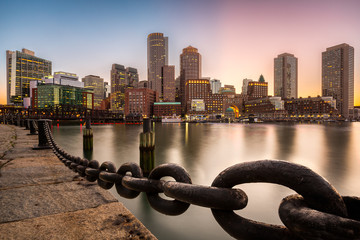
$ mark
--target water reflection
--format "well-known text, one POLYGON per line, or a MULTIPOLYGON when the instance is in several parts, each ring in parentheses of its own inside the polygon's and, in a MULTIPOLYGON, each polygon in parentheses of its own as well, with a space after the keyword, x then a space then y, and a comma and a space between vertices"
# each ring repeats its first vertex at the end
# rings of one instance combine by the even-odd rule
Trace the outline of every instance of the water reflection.
POLYGON ((275 154, 275 158, 281 160, 291 160, 290 156, 291 156, 294 149, 294 142, 296 135, 296 128, 292 125, 276 125, 276 141, 277 145, 275 154))
MULTIPOLYGON (((172 124, 164 125, 155 123, 154 128, 156 136, 156 165, 168 162, 178 163, 188 171, 194 183, 208 186, 221 171, 230 166, 242 162, 263 159, 283 159, 308 166, 326 178, 343 194, 360 196, 360 190, 357 185, 360 180, 360 154, 357 148, 360 141, 360 123, 353 123, 332 126, 309 124, 248 124, 172 124)), ((231 239, 215 221, 209 209, 193 206, 183 215, 174 217, 165 216, 157 212, 150 207, 144 193, 135 199, 128 200, 120 197, 114 188, 109 190, 147 227, 160 239, 231 239)), ((139 135, 142 130, 142 125, 107 125, 105 126, 93 126, 94 138, 94 151, 87 157, 101 161, 113 161, 117 167, 126 162, 139 162, 139 135)), ((293 192, 287 188, 275 185, 254 183, 239 185, 249 196, 249 203, 247 207, 239 212, 242 216, 264 222, 279 224, 280 220, 277 214, 277 209, 282 198, 293 192)), ((73 155, 82 156, 88 154, 82 150, 82 136, 79 126, 61 126, 53 129, 54 136, 58 144, 73 155)))
POLYGON ((339 126, 333 127, 335 126, 330 126, 324 129, 324 142, 326 145, 326 150, 325 154, 324 159, 326 159, 325 164, 326 168, 325 172, 327 173, 326 178, 331 182, 335 180, 337 181, 339 185, 342 185, 342 181, 344 178, 348 168, 348 155, 351 149, 349 149, 351 134, 351 130, 347 124, 344 124, 339 126))

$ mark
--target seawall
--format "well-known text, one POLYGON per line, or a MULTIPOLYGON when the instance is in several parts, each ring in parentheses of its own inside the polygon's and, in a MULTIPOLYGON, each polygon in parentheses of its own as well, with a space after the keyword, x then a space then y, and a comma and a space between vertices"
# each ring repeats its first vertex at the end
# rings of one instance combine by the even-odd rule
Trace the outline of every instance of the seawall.
POLYGON ((151 233, 139 220, 107 191, 101 188, 95 183, 88 182, 64 166, 55 156, 51 150, 32 150, 32 147, 38 143, 38 137, 26 135, 29 131, 10 125, 0 125, 0 239, 157 239, 151 233))

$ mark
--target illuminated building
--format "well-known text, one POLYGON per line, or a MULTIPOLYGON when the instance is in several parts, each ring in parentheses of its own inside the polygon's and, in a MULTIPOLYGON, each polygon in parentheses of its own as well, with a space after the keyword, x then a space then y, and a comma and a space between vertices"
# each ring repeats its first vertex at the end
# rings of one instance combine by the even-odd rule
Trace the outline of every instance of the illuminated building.
MULTIPOLYGON (((186 108, 186 113, 191 113, 193 110, 193 104, 195 104, 191 101, 195 99, 199 102, 198 100, 203 100, 204 104, 209 101, 211 93, 210 84, 209 80, 201 79, 191 79, 186 81, 185 88, 185 99, 187 110, 186 108)), ((206 109, 204 109, 204 114, 206 113, 206 109)), ((198 110, 200 108, 197 108, 197 112, 198 110)))
POLYGON ((39 83, 36 88, 32 88, 32 106, 35 108, 46 108, 60 106, 68 105, 75 106, 81 106, 85 107, 89 109, 93 109, 93 103, 94 99, 92 90, 66 85, 53 84, 39 83))
POLYGON ((343 117, 348 118, 349 116, 349 109, 354 109, 354 48, 347 44, 342 44, 340 45, 334 46, 326 49, 326 51, 322 53, 322 96, 332 96, 336 101, 337 108, 339 112, 343 117))
POLYGON ((287 53, 279 54, 278 57, 274 59, 274 95, 282 98, 283 99, 297 98, 298 94, 298 59, 291 54, 287 53))
POLYGON ((179 102, 155 102, 154 105, 154 113, 153 113, 155 117, 174 116, 180 116, 181 114, 181 103, 179 102))
POLYGON ((94 92, 94 108, 100 108, 101 102, 103 100, 104 94, 104 80, 98 76, 93 75, 89 75, 82 78, 82 82, 84 83, 84 87, 90 89, 92 89, 94 92))
POLYGON ((23 98, 30 97, 30 80, 41 80, 45 76, 51 75, 52 71, 52 62, 35 56, 34 52, 26 49, 22 49, 22 51, 6 51, 6 65, 7 73, 6 77, 7 81, 7 104, 23 105, 23 98))
POLYGON ((336 105, 336 100, 331 97, 322 97, 311 97, 305 98, 289 99, 284 101, 284 107, 286 111, 287 109, 289 117, 302 118, 300 117, 309 118, 320 118, 334 116, 337 114, 336 105))
POLYGON ((182 105, 182 111, 185 112, 187 108, 188 109, 185 91, 186 85, 188 80, 193 79, 200 79, 201 77, 201 56, 198 52, 198 49, 191 46, 188 47, 183 49, 183 51, 180 56, 180 97, 182 105))
POLYGON ((149 88, 153 90, 158 92, 160 98, 162 98, 162 67, 168 64, 168 37, 164 37, 163 33, 150 33, 147 38, 147 62, 148 74, 149 88))
POLYGON ((265 82, 263 75, 261 75, 258 82, 254 81, 252 81, 248 82, 247 93, 248 100, 259 98, 262 98, 268 96, 268 84, 269 83, 265 82))
POLYGON ((144 117, 151 117, 153 114, 153 110, 154 102, 156 102, 158 97, 157 96, 157 92, 153 90, 146 88, 137 88, 131 89, 129 88, 125 90, 125 114, 126 116, 131 114, 136 115, 140 115, 144 117))
MULTIPOLYGON (((175 66, 165 65, 162 69, 162 100, 165 102, 174 102, 175 100, 175 66)), ((159 98, 161 99, 160 95, 159 98)))
POLYGON ((265 120, 268 119, 272 120, 277 119, 279 119, 287 117, 287 112, 284 108, 284 100, 281 99, 281 97, 264 97, 266 98, 261 98, 253 100, 247 101, 244 104, 244 110, 245 116, 248 116, 253 115, 260 118, 265 120))
POLYGON ((125 99, 125 90, 129 88, 134 88, 138 86, 139 82, 139 78, 138 74, 137 69, 129 67, 126 68, 122 65, 117 64, 113 64, 112 66, 111 73, 111 110, 115 112, 124 111, 125 99))
POLYGON ((219 93, 219 91, 221 87, 221 81, 216 79, 211 79, 210 81, 211 89, 213 94, 219 93))

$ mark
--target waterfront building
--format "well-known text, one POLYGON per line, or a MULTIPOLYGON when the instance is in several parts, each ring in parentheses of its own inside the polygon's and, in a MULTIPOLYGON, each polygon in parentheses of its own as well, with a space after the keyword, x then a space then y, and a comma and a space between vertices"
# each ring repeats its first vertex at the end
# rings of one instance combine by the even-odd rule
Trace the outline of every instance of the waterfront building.
MULTIPOLYGON (((186 113, 190 113, 194 109, 193 107, 194 105, 192 100, 196 99, 197 100, 203 100, 205 107, 205 102, 208 102, 211 94, 210 84, 209 80, 201 79, 191 79, 186 81, 185 88, 185 95, 186 113)), ((206 111, 206 109, 203 110, 206 111)))
POLYGON ((186 85, 188 80, 193 79, 201 79, 201 56, 198 51, 198 49, 191 46, 187 46, 189 47, 184 48, 180 56, 180 97, 182 105, 182 109, 183 113, 191 106, 187 106, 188 101, 186 100, 185 91, 186 85))
POLYGON ((129 88, 134 88, 138 87, 139 83, 139 77, 137 69, 130 67, 125 68, 123 65, 117 64, 113 64, 111 71, 111 110, 114 112, 123 112, 125 103, 125 90, 129 88))
POLYGON ((284 101, 284 107, 290 117, 295 118, 323 118, 332 117, 336 116, 337 112, 336 107, 336 100, 332 97, 321 97, 320 96, 316 97, 301 98, 293 99, 288 99, 284 101))
POLYGON ((211 89, 213 94, 219 93, 219 91, 221 87, 221 81, 217 79, 211 79, 210 82, 211 89))
POLYGON ((336 101, 336 107, 341 115, 346 118, 350 117, 349 116, 349 109, 354 109, 354 48, 346 43, 328 48, 322 54, 322 96, 332 96, 336 101))
POLYGON ((92 90, 84 88, 66 85, 55 84, 47 83, 39 83, 36 88, 32 88, 32 104, 31 104, 33 108, 46 108, 62 106, 82 106, 88 109, 93 109, 94 105, 94 95, 92 90))
POLYGON ((171 65, 166 65, 162 67, 162 95, 159 94, 159 99, 164 101, 165 102, 174 102, 175 100, 175 90, 176 92, 175 85, 175 66, 171 65))
POLYGON ((264 75, 261 75, 258 82, 252 81, 248 82, 247 93, 248 100, 259 98, 262 98, 268 96, 268 84, 265 80, 263 76, 264 75))
POLYGON ((150 117, 154 114, 153 113, 154 102, 157 102, 158 99, 157 92, 151 89, 145 88, 135 88, 133 89, 129 88, 125 90, 125 115, 140 115, 144 117, 150 117))
POLYGON ((249 82, 254 82, 252 81, 254 80, 245 78, 244 80, 243 78, 242 93, 243 95, 247 95, 247 91, 249 82))
POLYGON ((208 114, 218 115, 223 113, 224 102, 225 96, 221 94, 213 93, 211 94, 210 94, 205 104, 206 104, 206 109, 208 114))
POLYGON ((226 109, 230 107, 234 109, 235 116, 236 118, 242 116, 242 114, 244 107, 244 99, 242 94, 226 95, 222 94, 224 97, 223 105, 223 109, 226 109))
POLYGON ((98 76, 94 75, 88 75, 81 79, 84 84, 84 87, 90 89, 92 89, 94 92, 94 108, 100 108, 101 102, 103 100, 104 94, 104 80, 98 76))
POLYGON ((253 100, 247 101, 244 104, 244 112, 245 116, 248 116, 253 115, 262 119, 267 120, 274 120, 283 118, 287 117, 287 112, 284 107, 284 100, 281 99, 281 97, 264 97, 266 98, 261 98, 253 100))
POLYGON ((49 84, 54 84, 71 86, 80 88, 84 88, 84 83, 79 81, 79 77, 75 74, 62 71, 58 71, 60 72, 54 72, 54 75, 50 76, 45 76, 42 78, 42 82, 49 84))
POLYGON ((37 80, 39 81, 45 76, 51 75, 52 71, 52 62, 35 56, 34 52, 26 49, 22 49, 22 51, 6 51, 6 64, 7 98, 7 104, 23 105, 23 98, 27 98, 30 97, 30 80, 37 80))
POLYGON ((179 102, 155 102, 154 105, 154 114, 152 114, 156 117, 161 117, 176 116, 180 116, 181 114, 181 103, 179 102))
POLYGON ((149 88, 153 90, 158 92, 159 96, 162 97, 162 67, 168 64, 168 37, 165 37, 163 33, 150 33, 147 38, 147 64, 148 74, 149 88))
POLYGON ((297 98, 298 94, 298 59, 292 54, 286 53, 278 55, 278 57, 274 59, 274 95, 282 98, 283 99, 297 98))

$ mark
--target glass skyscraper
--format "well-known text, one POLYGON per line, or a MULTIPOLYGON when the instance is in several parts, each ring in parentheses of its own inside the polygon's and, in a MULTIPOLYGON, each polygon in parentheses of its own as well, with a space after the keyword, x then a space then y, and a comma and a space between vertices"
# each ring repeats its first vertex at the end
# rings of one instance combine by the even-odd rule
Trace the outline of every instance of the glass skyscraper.
POLYGON ((161 99, 163 98, 162 94, 162 67, 168 64, 168 37, 164 37, 163 33, 152 33, 148 35, 147 42, 147 64, 148 74, 149 88, 156 91, 161 99))
POLYGON ((22 49, 22 51, 6 51, 7 81, 7 104, 23 105, 23 98, 30 97, 30 80, 41 80, 45 76, 51 75, 52 71, 52 62, 35 56, 34 52, 26 49, 22 49))

